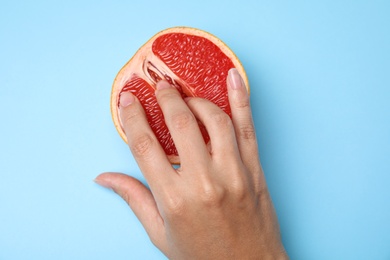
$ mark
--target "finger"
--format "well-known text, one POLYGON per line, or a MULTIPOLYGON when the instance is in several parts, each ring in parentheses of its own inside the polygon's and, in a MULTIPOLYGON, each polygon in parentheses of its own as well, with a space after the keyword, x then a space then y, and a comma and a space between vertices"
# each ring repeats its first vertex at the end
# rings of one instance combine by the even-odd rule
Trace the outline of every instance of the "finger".
POLYGON ((166 81, 161 81, 157 83, 157 89, 156 94, 157 100, 163 112, 166 124, 171 134, 179 155, 181 163, 181 167, 184 167, 201 163, 203 164, 209 162, 210 156, 196 119, 182 98, 179 92, 166 81))
POLYGON ((234 68, 229 70, 227 80, 229 101, 231 109, 232 115, 232 119, 236 135, 238 145, 241 157, 245 165, 249 166, 258 167, 258 150, 256 138, 256 134, 252 117, 248 92, 246 87, 242 79, 237 70, 234 68), (255 160, 252 158, 256 158, 255 160))
POLYGON ((187 100, 187 104, 197 119, 199 119, 203 124, 205 126, 210 137, 211 149, 211 155, 213 159, 226 162, 225 161, 230 158, 239 158, 240 156, 238 149, 237 142, 232 122, 229 116, 216 105, 210 101, 200 98, 191 98, 187 100))
POLYGON ((169 184, 172 175, 168 173, 174 171, 166 156, 164 151, 152 130, 148 122, 144 111, 138 99, 129 92, 125 92, 121 94, 120 103, 120 117, 131 151, 148 183, 150 187, 154 192, 158 192, 165 185, 169 184))
POLYGON ((162 248, 166 248, 167 246, 165 234, 165 229, 163 219, 162 219, 152 194, 141 182, 134 178, 124 174, 118 173, 103 173, 96 178, 95 182, 102 186, 112 189, 115 192, 125 200, 133 211, 144 227, 150 238, 157 247, 162 248))

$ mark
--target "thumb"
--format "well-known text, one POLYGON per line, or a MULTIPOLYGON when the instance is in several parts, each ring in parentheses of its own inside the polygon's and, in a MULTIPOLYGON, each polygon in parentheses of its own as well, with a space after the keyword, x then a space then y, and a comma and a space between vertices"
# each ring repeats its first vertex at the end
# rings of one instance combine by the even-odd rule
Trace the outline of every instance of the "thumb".
POLYGON ((103 173, 96 177, 95 182, 104 187, 111 189, 125 200, 133 211, 142 224, 153 243, 164 252, 167 244, 166 241, 164 223, 159 212, 154 198, 150 190, 138 180, 130 176, 120 173, 109 173, 103 173))

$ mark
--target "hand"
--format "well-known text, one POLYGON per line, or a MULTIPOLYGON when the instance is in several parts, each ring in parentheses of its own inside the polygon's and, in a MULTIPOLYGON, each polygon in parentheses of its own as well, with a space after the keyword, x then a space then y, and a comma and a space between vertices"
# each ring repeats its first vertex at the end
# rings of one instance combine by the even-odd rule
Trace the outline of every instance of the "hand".
POLYGON ((97 183, 114 190, 128 203, 144 227, 153 243, 170 259, 288 259, 281 241, 277 219, 266 184, 259 158, 255 133, 247 91, 241 78, 236 69, 231 69, 227 80, 229 100, 232 112, 232 119, 213 103, 200 98, 191 98, 183 100, 177 90, 165 81, 160 81, 157 85, 156 96, 179 154, 181 162, 180 168, 174 169, 167 159, 163 150, 148 124, 142 107, 138 100, 129 93, 123 94, 120 101, 121 117, 130 148, 149 186, 150 190, 139 181, 129 176, 118 173, 103 173, 96 178, 97 183), (205 144, 198 126, 196 118, 205 125, 210 137, 209 145, 205 144))

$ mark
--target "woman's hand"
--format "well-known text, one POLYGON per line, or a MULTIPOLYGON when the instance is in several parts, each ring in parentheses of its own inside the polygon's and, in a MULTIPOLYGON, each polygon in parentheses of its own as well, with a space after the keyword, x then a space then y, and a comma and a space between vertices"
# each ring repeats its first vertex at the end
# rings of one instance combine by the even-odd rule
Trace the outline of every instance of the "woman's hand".
POLYGON ((157 85, 156 96, 179 154, 181 162, 180 168, 174 169, 168 161, 164 152, 147 122, 145 113, 139 101, 129 93, 123 93, 120 102, 121 118, 130 148, 145 178, 150 186, 150 190, 137 180, 121 173, 103 173, 96 178, 97 183, 112 189, 122 197, 130 206, 143 225, 153 243, 170 259, 287 259, 280 237, 277 219, 269 194, 259 159, 255 131, 252 119, 248 93, 241 78, 236 69, 231 69, 227 78, 228 92, 232 115, 232 119, 213 103, 200 98, 190 98, 183 100, 177 90, 165 81, 160 81, 157 85), (209 145, 205 145, 196 120, 201 120, 211 137, 209 145))

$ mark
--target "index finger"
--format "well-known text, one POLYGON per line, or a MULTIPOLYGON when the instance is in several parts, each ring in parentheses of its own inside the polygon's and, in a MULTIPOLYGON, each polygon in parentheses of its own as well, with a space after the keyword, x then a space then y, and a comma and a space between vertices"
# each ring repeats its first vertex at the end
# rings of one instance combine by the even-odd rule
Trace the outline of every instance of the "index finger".
POLYGON ((208 163, 210 159, 210 155, 199 127, 197 120, 187 105, 182 98, 179 92, 166 81, 163 80, 158 82, 156 86, 157 88, 156 94, 157 100, 163 112, 165 122, 170 132, 177 149, 180 159, 181 165, 181 169, 188 167, 193 167, 208 163))
POLYGON ((131 151, 150 187, 152 191, 161 190, 162 186, 170 182, 170 179, 173 174, 174 170, 167 157, 164 151, 152 130, 147 120, 144 109, 138 99, 129 92, 122 92, 120 99, 120 117, 128 142, 131 151))

